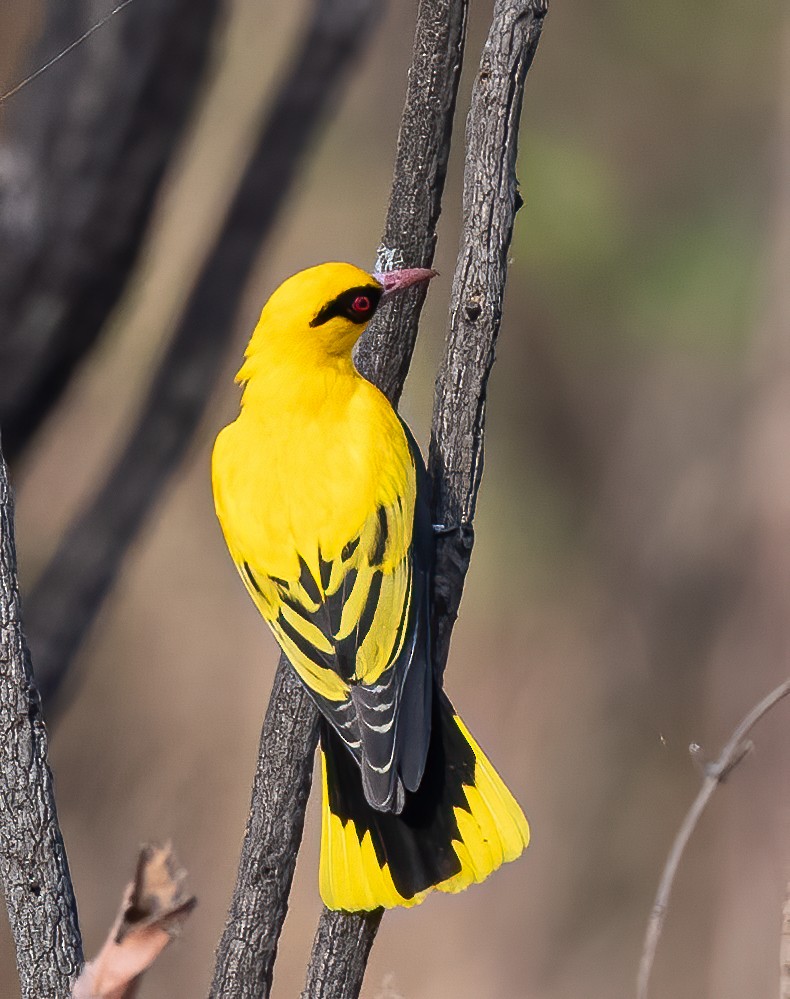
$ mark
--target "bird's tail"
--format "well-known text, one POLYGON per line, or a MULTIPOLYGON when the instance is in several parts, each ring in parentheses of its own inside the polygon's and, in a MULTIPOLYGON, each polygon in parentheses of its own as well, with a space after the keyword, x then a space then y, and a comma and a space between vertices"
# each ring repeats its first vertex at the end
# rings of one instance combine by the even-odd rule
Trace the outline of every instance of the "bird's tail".
POLYGON ((519 857, 529 841, 529 827, 521 809, 444 694, 438 691, 434 696, 432 731, 425 772, 418 791, 407 795, 405 807, 399 815, 374 810, 365 799, 359 766, 328 724, 322 724, 321 749, 323 795, 320 889, 326 907, 351 911, 418 905, 432 889, 454 893, 483 880, 503 863, 519 857))

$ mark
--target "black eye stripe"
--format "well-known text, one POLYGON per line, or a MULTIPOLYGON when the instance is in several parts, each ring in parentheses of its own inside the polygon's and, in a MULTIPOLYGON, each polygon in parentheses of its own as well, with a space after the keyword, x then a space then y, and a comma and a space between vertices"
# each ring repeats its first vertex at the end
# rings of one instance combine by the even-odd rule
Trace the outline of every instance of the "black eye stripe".
POLYGON ((360 324, 368 321, 375 312, 382 294, 382 289, 375 285, 367 285, 352 288, 345 291, 322 307, 310 324, 314 328, 322 325, 334 317, 344 317, 354 323, 360 324), (353 309, 353 302, 360 297, 368 298, 372 307, 367 311, 361 314, 353 309))

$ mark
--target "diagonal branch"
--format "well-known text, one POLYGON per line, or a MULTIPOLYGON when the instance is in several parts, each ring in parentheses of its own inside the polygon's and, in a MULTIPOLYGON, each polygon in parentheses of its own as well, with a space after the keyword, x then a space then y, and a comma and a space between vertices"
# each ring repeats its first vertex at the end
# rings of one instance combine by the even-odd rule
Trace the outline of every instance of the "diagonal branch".
POLYGON ((313 702, 285 658, 281 656, 262 730, 250 810, 235 888, 224 931, 218 947, 211 997, 257 998, 269 996, 280 933, 287 910, 287 903, 302 832, 312 773, 311 763, 317 740, 317 712, 313 702))
POLYGON ((656 951, 660 939, 674 881, 686 846, 715 790, 750 751, 752 745, 745 739, 753 727, 773 706, 790 693, 790 678, 769 694, 750 711, 733 732, 716 761, 707 766, 705 779, 676 836, 665 865, 653 905, 645 936, 639 970, 637 988, 637 999, 647 999, 648 988, 656 951))
MULTIPOLYGON (((508 255, 515 214, 519 205, 515 173, 518 133, 524 85, 540 36, 546 9, 545 0, 498 0, 467 117, 463 237, 451 295, 450 324, 445 356, 437 381, 430 465, 433 477, 435 523, 454 526, 438 533, 434 583, 433 630, 441 641, 442 658, 434 663, 443 666, 471 552, 471 523, 481 476, 485 396, 500 324, 508 255)), ((303 999, 355 999, 359 994, 370 949, 381 919, 381 911, 362 915, 323 911, 315 940, 303 999)))
POLYGON ((83 960, 76 905, 63 841, 59 826, 48 759, 47 736, 21 623, 13 519, 13 505, 5 462, 0 452, 0 875, 14 941, 23 999, 67 999, 83 960))
MULTIPOLYGON (((219 948, 211 996, 259 997, 268 996, 274 960, 302 831, 317 736, 317 713, 286 659, 281 656, 263 730, 249 819, 228 922, 219 948), (244 926, 266 926, 265 939, 246 953, 236 928, 240 921, 244 926), (280 720, 301 717, 303 728, 284 731, 280 720), (271 818, 264 828, 258 818, 264 808, 271 818), (296 775, 289 767, 296 763, 296 775)), ((465 30, 467 0, 422 0, 417 17, 417 37, 399 138, 395 175, 383 240, 414 264, 428 265, 432 259, 447 162, 465 30)), ((372 324, 357 354, 359 370, 384 388, 393 401, 400 395, 415 339, 422 299, 414 294, 412 302, 395 317, 389 308, 386 327, 372 324)), ((372 944, 380 915, 357 916, 326 912, 318 932, 334 945, 332 958, 325 949, 314 950, 310 975, 322 975, 322 960, 332 960, 332 973, 360 980, 365 967, 357 962, 358 947, 367 952, 372 944), (346 961, 336 948, 343 947, 346 961)), ((320 995, 317 979, 307 984, 311 999, 320 995)), ((335 995, 351 995, 338 977, 335 995)))
POLYGON ((313 11, 300 45, 260 135, 218 240, 208 257, 187 306, 153 381, 127 445, 93 501, 66 533, 27 602, 26 616, 41 694, 46 704, 58 691, 73 658, 110 589, 127 550, 184 454, 209 399, 231 331, 234 312, 262 241, 275 220, 300 165, 304 151, 334 103, 341 83, 365 44, 381 11, 375 0, 314 0, 313 11))
MULTIPOLYGON (((106 24, 98 34, 36 80, 9 103, 10 127, 0 147, 0 416, 7 458, 13 462, 58 400, 75 369, 99 337, 107 317, 123 292, 154 206, 156 193, 202 83, 221 0, 161 0, 134 4, 106 24)), ((34 55, 39 64, 62 49, 95 20, 95 3, 82 0, 66 4, 49 0, 46 32, 34 55)))

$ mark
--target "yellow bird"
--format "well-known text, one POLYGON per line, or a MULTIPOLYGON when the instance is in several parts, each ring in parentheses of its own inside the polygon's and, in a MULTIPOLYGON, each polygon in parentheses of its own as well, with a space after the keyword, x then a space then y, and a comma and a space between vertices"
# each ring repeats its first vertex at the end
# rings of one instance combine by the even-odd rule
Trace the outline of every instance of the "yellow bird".
POLYGON ((429 280, 435 272, 414 268, 372 275, 347 263, 327 263, 304 270, 285 281, 266 302, 236 380, 243 386, 239 418, 221 431, 214 447, 212 474, 216 510, 229 550, 247 590, 321 712, 321 752, 323 795, 320 890, 327 907, 352 911, 417 904, 433 889, 458 892, 522 853, 530 835, 521 809, 450 704, 430 663, 429 604, 433 546, 428 479, 416 441, 383 394, 355 370, 351 351, 377 308, 395 293, 429 280))

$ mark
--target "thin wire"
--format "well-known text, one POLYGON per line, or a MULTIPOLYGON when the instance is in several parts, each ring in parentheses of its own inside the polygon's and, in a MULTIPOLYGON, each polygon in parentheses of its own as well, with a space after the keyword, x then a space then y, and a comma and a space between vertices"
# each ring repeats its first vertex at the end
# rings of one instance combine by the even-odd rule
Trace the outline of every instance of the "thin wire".
POLYGON ((0 96, 0 105, 50 68, 61 59, 107 23, 111 18, 133 1, 131 0, 123 0, 116 7, 88 29, 84 33, 46 63, 17 84, 10 90, 0 96))

